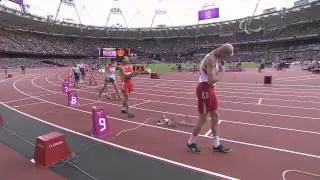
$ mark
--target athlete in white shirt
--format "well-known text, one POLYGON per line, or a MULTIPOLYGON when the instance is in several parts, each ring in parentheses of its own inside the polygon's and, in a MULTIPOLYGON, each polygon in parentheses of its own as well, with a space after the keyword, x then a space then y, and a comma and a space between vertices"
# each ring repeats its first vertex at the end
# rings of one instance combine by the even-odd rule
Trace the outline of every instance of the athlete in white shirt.
POLYGON ((80 78, 80 71, 79 67, 75 62, 74 65, 71 69, 72 74, 70 75, 73 75, 75 81, 74 84, 75 89, 77 86, 78 86, 80 78))
MULTIPOLYGON (((111 62, 106 64, 105 73, 105 77, 104 86, 101 90, 99 94, 99 98, 100 97, 103 91, 107 91, 107 88, 108 82, 111 82, 113 85, 116 91, 118 98, 119 100, 120 98, 119 92, 116 85, 116 72, 117 62, 113 59, 111 59, 111 62)), ((107 96, 108 98, 110 97, 108 96, 107 96)))
POLYGON ((187 144, 187 150, 192 152, 197 153, 201 152, 196 143, 196 139, 204 123, 206 122, 208 113, 211 117, 211 129, 213 136, 213 150, 217 152, 221 152, 226 153, 231 151, 231 149, 219 143, 219 123, 218 125, 219 118, 217 108, 218 110, 217 98, 215 92, 215 85, 219 80, 223 71, 223 67, 218 63, 223 59, 233 55, 233 46, 230 44, 223 44, 222 46, 212 51, 207 55, 203 59, 200 66, 200 72, 199 83, 196 90, 197 95, 198 99, 198 104, 199 120, 191 135, 187 144))

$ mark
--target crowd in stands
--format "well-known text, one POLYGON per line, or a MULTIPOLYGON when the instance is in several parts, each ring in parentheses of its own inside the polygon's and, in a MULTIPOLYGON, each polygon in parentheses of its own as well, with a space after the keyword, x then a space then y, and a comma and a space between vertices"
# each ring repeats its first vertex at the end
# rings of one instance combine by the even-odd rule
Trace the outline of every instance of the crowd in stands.
MULTIPOLYGON (((299 61, 320 59, 320 19, 308 18, 309 17, 315 17, 319 13, 315 7, 298 11, 290 11, 286 12, 285 17, 278 15, 254 19, 250 26, 254 26, 258 27, 260 22, 263 28, 261 31, 249 34, 239 30, 238 23, 224 24, 220 24, 216 33, 212 33, 207 29, 203 28, 196 32, 196 28, 168 30, 175 32, 177 36, 164 37, 170 33, 161 33, 162 31, 157 35, 156 31, 149 33, 154 33, 153 37, 143 37, 144 32, 140 32, 140 36, 135 39, 107 38, 93 38, 82 36, 72 36, 56 35, 29 31, 22 28, 11 28, 15 25, 7 26, 0 26, 0 52, 39 54, 48 54, 61 56, 61 60, 66 55, 88 56, 96 58, 98 54, 98 48, 109 47, 129 47, 133 49, 139 57, 139 62, 150 62, 155 59, 160 61, 173 62, 184 60, 197 60, 214 48, 225 42, 232 42, 235 46, 235 56, 229 59, 233 61, 255 61, 259 62, 262 58, 275 61, 288 60, 299 60, 299 61), (265 25, 272 22, 276 25, 265 25)), ((0 59, 0 63, 6 63, 10 66, 15 67, 21 64, 27 63, 31 66, 38 66, 44 64, 39 60, 30 60, 26 61, 19 57, 15 63, 8 59, 0 59)), ((70 59, 66 61, 54 59, 65 64, 71 65, 74 60, 70 59)))
MULTIPOLYGON (((91 64, 94 62, 98 63, 99 61, 99 59, 82 59, 84 60, 76 59, 51 59, 40 58, 42 59, 34 58, 0 58, 0 70, 5 64, 9 69, 19 68, 22 66, 24 66, 28 68, 45 67, 49 67, 56 66, 60 64, 61 65, 71 66, 75 64, 75 63, 79 63, 81 61, 87 64, 91 64)), ((106 59, 102 59, 100 60, 101 64, 105 64, 106 63, 106 59)))
MULTIPOLYGON (((251 41, 251 43, 255 51, 249 46, 238 45, 239 51, 237 58, 242 58, 243 55, 251 54, 249 60, 255 59, 254 56, 259 56, 259 54, 268 52, 270 56, 277 53, 270 53, 273 51, 283 51, 283 53, 279 52, 278 53, 280 57, 284 54, 287 56, 296 56, 301 57, 304 52, 292 52, 288 53, 287 51, 293 51, 297 50, 310 49, 310 46, 319 47, 319 41, 311 44, 299 42, 287 43, 284 45, 275 46, 271 43, 262 45, 256 45, 256 42, 260 40, 275 40, 275 38, 298 36, 305 35, 309 33, 320 32, 320 25, 319 21, 314 23, 307 23, 303 25, 292 25, 280 30, 268 31, 264 31, 248 35, 243 32, 236 33, 235 35, 228 37, 213 36, 201 37, 197 39, 195 37, 191 37, 168 39, 132 40, 106 39, 87 39, 76 37, 70 37, 54 36, 18 31, 14 31, 0 28, 0 51, 26 52, 33 53, 38 53, 78 55, 96 56, 98 47, 130 47, 140 53, 151 55, 162 55, 166 60, 170 59, 168 56, 174 57, 181 56, 181 54, 191 55, 200 48, 205 47, 211 47, 224 42, 238 43, 251 41)), ((312 54, 318 57, 319 55, 319 49, 313 48, 312 54)))
POLYGON ((0 68, 1 68, 5 65, 7 65, 8 68, 21 68, 19 67, 24 66, 30 68, 39 67, 50 66, 50 65, 42 63, 41 60, 37 59, 19 58, 0 58, 0 68))

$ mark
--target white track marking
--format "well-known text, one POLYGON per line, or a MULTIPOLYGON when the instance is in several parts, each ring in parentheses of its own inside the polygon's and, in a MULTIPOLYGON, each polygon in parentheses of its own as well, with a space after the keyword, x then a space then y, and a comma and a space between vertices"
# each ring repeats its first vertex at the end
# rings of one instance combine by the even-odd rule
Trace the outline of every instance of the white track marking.
POLYGON ((193 166, 181 163, 171 160, 150 154, 140 151, 129 148, 119 145, 106 141, 96 138, 77 132, 52 123, 50 123, 46 121, 31 115, 25 113, 0 102, 0 103, 8 108, 21 114, 43 123, 57 128, 73 134, 87 138, 110 146, 137 154, 154 159, 166 162, 174 165, 183 167, 189 169, 206 174, 223 178, 231 180, 238 180, 238 178, 235 178, 211 171, 203 169, 193 166))
MULTIPOLYGON (((187 104, 183 104, 173 103, 162 101, 155 101, 146 99, 138 98, 132 98, 130 99, 142 100, 152 102, 165 104, 169 104, 183 106, 197 107, 198 106, 187 104)), ((270 107, 279 107, 288 108, 301 109, 312 110, 316 110, 320 111, 320 109, 314 108, 309 108, 290 106, 272 105, 265 104, 261 104, 259 105, 270 107)), ((136 92, 135 94, 141 94, 153 96, 168 97, 172 98, 185 99, 196 100, 196 98, 189 98, 181 97, 166 95, 152 94, 144 93, 140 93, 136 92)), ((220 110, 236 111, 252 113, 256 114, 257 113, 261 113, 263 112, 246 111, 240 110, 228 109, 220 108, 220 110)), ((254 105, 258 105, 255 103, 247 103, 228 101, 219 101, 222 102, 237 104, 254 105)), ((95 94, 97 93, 89 91, 78 89, 78 91, 79 91, 90 93, 95 94)), ((46 78, 47 82, 56 86, 60 86, 57 84, 53 83, 46 78)), ((265 114, 276 115, 280 115, 278 114, 266 113, 262 113, 265 115, 265 114)), ((312 119, 314 117, 301 117, 303 118, 310 118, 312 119)), ((290 117, 291 115, 282 115, 284 116, 288 116, 290 117)), ((291 116, 293 117, 299 117, 301 116, 291 116)), ((83 98, 83 99, 88 100, 88 99, 83 98)), ((261 99, 265 99, 267 98, 263 98, 261 99)), ((256 99, 255 97, 254 99, 256 99)), ((110 104, 112 104, 111 102, 110 104)), ((113 105, 115 105, 114 103, 113 105)))
POLYGON ((262 101, 262 98, 259 98, 258 104, 260 105, 262 101))
MULTIPOLYGON (((251 95, 255 95, 266 96, 264 95, 271 96, 285 97, 300 98, 305 98, 320 99, 320 97, 314 96, 315 95, 310 96, 300 95, 282 94, 277 94, 257 93, 240 92, 232 91, 220 91, 220 92, 232 94, 240 94, 251 95)), ((193 92, 185 92, 162 90, 151 89, 143 88, 136 88, 134 89, 147 91, 154 92, 164 92, 172 94, 182 94, 180 93, 192 95, 196 94, 193 92)), ((217 92, 219 92, 218 90, 217 92)))
POLYGON ((221 120, 221 122, 233 124, 237 124, 251 126, 267 128, 281 130, 297 132, 302 133, 306 133, 311 134, 320 135, 320 132, 312 131, 303 130, 288 128, 279 127, 275 126, 264 125, 260 124, 255 124, 243 122, 231 121, 225 120, 221 120))
POLYGON ((91 105, 92 104, 99 103, 101 101, 95 101, 87 103, 86 103, 79 105, 82 106, 91 105))
MULTIPOLYGON (((275 101, 279 101, 294 102, 311 103, 316 103, 320 104, 320 102, 318 101, 305 101, 290 99, 283 99, 267 98, 263 98, 263 99, 275 101)), ((256 97, 237 96, 235 96, 219 94, 220 97, 236 98, 245 99, 256 99, 256 97)), ((134 94, 143 94, 157 96, 164 96, 164 95, 155 94, 151 94, 134 92, 134 94)), ((179 98, 192 99, 196 99, 194 98, 181 97, 173 96, 165 96, 167 97, 179 98)), ((287 92, 292 94, 294 92, 299 89, 291 89, 289 90, 291 91, 281 91, 283 92, 287 92)), ((219 101, 222 102, 239 103, 241 102, 223 101, 219 101)), ((318 92, 318 89, 312 89, 317 91, 315 92, 309 92, 313 94, 318 92)), ((256 90, 259 91, 267 91, 269 92, 271 90, 256 90)), ((241 89, 245 91, 251 90, 253 89, 241 89)), ((232 87, 234 88, 231 88, 233 91, 238 88, 232 87)), ((140 84, 143 86, 145 86, 145 83, 140 84)), ((247 92, 239 92, 244 94, 247 92)), ((305 94, 307 92, 300 92, 305 94)), ((253 103, 251 104, 255 105, 257 104, 253 103)), ((272 106, 277 106, 275 105, 269 105, 272 106)), ((301 90, 306 90, 304 89, 300 89, 301 90)), ((293 107, 291 106, 286 106, 289 107, 293 107)), ((294 107, 292 108, 296 108, 298 107, 294 107)), ((85 89, 88 88, 87 86, 85 89)), ((149 88, 151 87, 149 86, 148 86, 149 88)), ((183 87, 184 89, 186 88, 184 87, 183 87)), ((153 87, 155 86, 150 86, 153 87)), ((223 88, 218 88, 221 89, 223 88)), ((277 92, 279 91, 274 91, 277 92)), ((167 84, 166 86, 168 86, 167 84)), ((252 88, 251 86, 250 88, 252 88)), ((145 89, 144 87, 143 89, 145 89)), ((179 89, 181 89, 180 87, 179 89)), ((312 97, 314 97, 313 95, 312 97)))
POLYGON ((43 104, 47 102, 36 102, 38 103, 33 103, 20 105, 14 106, 12 106, 16 108, 19 107, 30 106, 34 105, 43 104))
POLYGON ((285 180, 286 180, 285 175, 290 172, 295 172, 295 173, 307 175, 315 178, 317 177, 320 178, 320 174, 316 174, 304 171, 298 170, 287 170, 283 171, 282 175, 282 179, 285 180))
MULTIPOLYGON (((263 87, 263 89, 256 89, 249 87, 242 88, 238 87, 231 87, 217 86, 217 92, 230 92, 228 91, 243 93, 247 93, 248 91, 255 92, 281 93, 302 94, 311 93, 320 94, 318 91, 318 89, 313 89, 310 93, 310 89, 309 92, 304 89, 295 89, 289 88, 291 89, 284 90, 282 90, 286 88, 275 88, 275 89, 263 87)), ((160 85, 153 85, 154 83, 149 84, 141 81, 142 82, 136 83, 139 87, 151 87, 159 89, 160 88, 165 88, 171 90, 179 90, 183 91, 188 90, 192 91, 194 90, 194 86, 185 86, 174 84, 176 85, 170 85, 166 84, 160 85)))
MULTIPOLYGON (((245 125, 261 127, 270 128, 274 129, 290 131, 299 132, 305 133, 314 134, 320 135, 320 133, 318 132, 302 130, 286 128, 279 127, 273 126, 263 125, 259 124, 245 123, 233 121, 225 120, 219 120, 219 125, 222 122, 232 123, 245 125)), ((109 103, 98 101, 94 101, 91 103, 101 103, 115 105, 111 103, 109 103)), ((156 111, 162 113, 170 114, 170 112, 156 111)), ((175 114, 174 112, 174 115, 183 116, 185 116, 185 114, 175 114)), ((196 116, 188 115, 191 117, 196 118, 198 117, 196 116)), ((91 99, 87 99, 85 100, 89 100, 91 99)), ((178 104, 176 105, 180 105, 182 104, 178 104)), ((46 81, 49 82, 50 84, 50 81, 46 81)), ((150 111, 150 110, 151 109, 147 110, 150 111)), ((120 106, 119 104, 118 106, 120 106)), ((191 106, 193 106, 192 104, 191 106)))
MULTIPOLYGON (((207 137, 212 136, 212 132, 210 128, 204 135, 205 136, 209 136, 207 137)), ((222 120, 220 120, 219 119, 218 124, 220 124, 224 121, 222 120)))
MULTIPOLYGON (((3 103, 9 104, 7 103, 10 103, 20 101, 28 99, 32 99, 32 97, 25 97, 27 98, 23 98, 7 101, 3 103)), ((57 94, 59 93, 57 92, 53 93, 50 93, 37 96, 34 97, 40 97, 52 95, 57 94)))
POLYGON ((290 82, 301 81, 310 80, 319 79, 320 77, 318 76, 319 77, 307 78, 298 79, 288 80, 283 80, 286 82, 290 82))
MULTIPOLYGON (((10 80, 14 80, 18 78, 20 78, 24 75, 18 75, 20 76, 11 77, 13 78, 8 78, 1 80, 0 79, 0 83, 2 83, 10 80)), ((29 74, 26 76, 31 76, 35 74, 33 74, 29 74)), ((10 73, 9 72, 9 74, 10 74, 10 73)))
POLYGON ((117 137, 121 134, 127 132, 135 130, 141 127, 145 124, 150 120, 153 118, 147 118, 144 122, 136 127, 132 128, 126 129, 117 133, 115 136, 116 137, 117 137))
MULTIPOLYGON (((240 112, 245 113, 258 114, 267 115, 278 116, 295 118, 310 119, 320 119, 320 118, 316 117, 310 117, 298 116, 282 114, 266 113, 253 111, 241 110, 229 109, 223 108, 219 108, 220 110, 229 111, 240 112)), ((141 108, 135 107, 132 108, 142 110, 154 112, 164 113, 181 116, 185 116, 183 114, 173 113, 161 111, 154 110, 141 108)), ((157 101, 157 103, 161 103, 177 105, 181 105, 193 107, 197 107, 198 106, 192 105, 188 105, 182 104, 172 103, 157 101)), ((110 103, 100 101, 96 101, 101 103, 109 104, 117 106, 121 106, 122 105, 110 103)), ((82 99, 90 101, 94 101, 96 100, 93 100, 85 98, 80 98, 78 99, 82 99)), ((81 90, 78 89, 78 91, 89 92, 87 93, 92 93, 96 94, 97 93, 81 90)), ((50 91, 50 92, 54 92, 56 91, 52 91, 38 86, 39 88, 50 91)), ((53 84, 57 86, 60 86, 47 80, 47 78, 46 77, 47 82, 53 84)), ((307 109, 320 110, 320 109, 310 108, 304 108, 307 109)), ((149 100, 139 98, 139 100, 143 100, 147 101, 149 100)), ((173 96, 168 96, 162 95, 165 97, 175 97, 173 96)), ((291 108, 295 108, 297 107, 293 107, 289 106, 291 108)), ((148 101, 152 102, 154 101, 150 100, 148 101)), ((38 85, 33 84, 36 86, 38 85)), ((180 98, 184 99, 183 97, 180 98)), ((268 105, 266 106, 271 106, 269 105, 268 105)), ((192 99, 194 99, 193 97, 192 99)), ((277 107, 279 107, 278 105, 277 107)), ((194 117, 196 117, 195 115, 194 117)))
POLYGON ((282 80, 293 79, 297 79, 309 77, 319 77, 316 75, 309 75, 305 76, 297 76, 293 77, 279 78, 274 79, 276 80, 282 80))
MULTIPOLYGON (((221 138, 221 140, 234 143, 239 144, 256 147, 283 152, 309 157, 320 159, 320 156, 315 155, 311 154, 298 152, 284 149, 271 147, 269 146, 260 145, 249 143, 232 140, 226 139, 221 138)), ((33 97, 41 101, 47 102, 51 104, 65 108, 70 109, 77 111, 82 112, 89 114, 91 114, 91 112, 78 109, 70 107, 52 102, 39 98, 37 98, 33 97)), ((144 124, 144 126, 149 127, 157 128, 158 129, 162 129, 168 131, 176 132, 186 134, 190 134, 190 132, 183 131, 172 129, 164 128, 157 126, 150 125, 148 124, 144 124)), ((108 118, 109 118, 130 123, 135 124, 139 124, 141 125, 143 123, 133 122, 135 121, 130 121, 114 117, 108 116, 108 118)), ((13 83, 13 87, 19 92, 22 94, 29 96, 31 96, 18 89, 15 84, 19 81, 26 78, 22 78, 18 80, 17 80, 13 83)), ((205 137, 210 138, 210 137, 202 135, 200 135, 198 136, 205 137)), ((31 80, 32 83, 35 78, 31 80)), ((37 78, 41 76, 36 77, 37 78)))
MULTIPOLYGON (((233 91, 231 92, 247 93, 248 91, 259 92, 259 91, 264 92, 269 92, 276 93, 281 92, 294 94, 297 93, 301 93, 305 94, 307 90, 313 90, 312 94, 313 93, 320 94, 318 91, 318 89, 306 89, 286 88, 270 88, 268 87, 267 89, 261 85, 260 89, 255 89, 252 87, 243 87, 244 89, 239 88, 241 87, 235 86, 231 87, 217 86, 217 92, 228 92, 231 90, 233 91), (283 89, 287 89, 288 90, 283 90, 283 89), (222 91, 225 90, 227 91, 222 91), (299 90, 301 91, 296 91, 299 90)), ((152 87, 153 88, 158 87, 163 87, 167 89, 174 90, 189 90, 193 92, 194 88, 194 84, 190 84, 193 86, 188 86, 175 83, 176 84, 166 84, 156 83, 144 81, 136 81, 135 84, 136 84, 140 87, 147 87, 143 89, 152 87), (176 87, 178 88, 173 88, 176 87)), ((97 77, 97 81, 102 82, 105 80, 99 80, 97 77)))
MULTIPOLYGON (((157 79, 141 78, 135 78, 138 79, 150 81, 162 81, 171 82, 188 83, 195 83, 199 81, 193 81, 177 80, 161 79, 157 79)), ((272 84, 272 86, 277 87, 305 87, 309 88, 312 87, 316 88, 320 88, 320 86, 304 85, 293 85, 289 84, 285 85, 281 84, 272 84)), ((224 82, 218 82, 217 85, 243 85, 260 86, 264 84, 243 83, 239 83, 225 82, 224 82)))
POLYGON ((59 76, 58 78, 59 80, 64 73, 63 71, 59 76))
MULTIPOLYGON (((237 88, 228 88, 233 91, 225 91, 217 90, 217 93, 237 94, 252 95, 269 96, 273 96, 273 97, 277 96, 278 97, 292 97, 297 98, 295 97, 301 98, 305 98, 320 99, 320 97, 315 96, 313 95, 318 93, 317 92, 311 93, 312 95, 310 96, 302 95, 296 95, 293 93, 298 93, 300 92, 290 91, 281 91, 289 94, 276 94, 277 91, 265 90, 269 93, 256 93, 255 91, 251 92, 248 92, 248 90, 252 91, 251 89, 247 89, 244 91, 237 91, 237 88), (274 92, 276 93, 271 93, 269 92, 274 92)), ((190 95, 194 95, 194 92, 183 92, 175 90, 170 90, 171 88, 167 88, 168 90, 159 90, 152 88, 150 90, 150 86, 147 86, 143 85, 148 88, 137 88, 137 87, 134 89, 141 90, 151 92, 163 92, 173 94, 181 94, 181 93, 190 95)), ((185 86, 183 89, 179 88, 173 88, 175 89, 185 90, 185 86)), ((222 94, 218 96, 225 97, 227 96, 222 94)), ((300 94, 302 93, 305 94, 305 92, 301 92, 300 94)), ((243 98, 248 98, 244 96, 243 96, 243 98)), ((235 96, 238 97, 240 96, 235 96)))
POLYGON ((205 134, 204 136, 209 136, 211 133, 211 129, 209 129, 205 134))
MULTIPOLYGON (((181 79, 179 83, 177 82, 172 82, 174 83, 168 82, 156 82, 144 80, 136 80, 135 82, 136 84, 141 83, 140 85, 146 84, 147 85, 156 85, 160 87, 177 87, 194 88, 197 83, 198 82, 194 82, 193 84, 190 83, 186 84, 185 85, 181 79)), ((264 92, 266 88, 267 87, 262 84, 255 84, 255 86, 241 85, 229 85, 217 84, 217 88, 221 89, 228 88, 232 88, 232 90, 237 90, 241 88, 244 88, 244 90, 248 89, 255 90, 264 90, 264 92)), ((294 90, 309 91, 317 91, 320 86, 319 86, 316 88, 311 89, 303 88, 294 88, 290 86, 288 87, 269 86, 267 86, 268 90, 286 90, 290 91, 294 90)))
POLYGON ((144 100, 144 102, 138 103, 131 106, 129 107, 134 107, 144 104, 151 102, 148 100, 144 100))

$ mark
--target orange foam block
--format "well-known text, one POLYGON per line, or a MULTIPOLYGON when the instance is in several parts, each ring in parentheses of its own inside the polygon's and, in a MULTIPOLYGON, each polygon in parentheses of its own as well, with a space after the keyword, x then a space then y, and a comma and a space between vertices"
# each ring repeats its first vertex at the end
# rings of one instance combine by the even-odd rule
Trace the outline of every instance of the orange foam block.
POLYGON ((58 132, 52 132, 38 137, 36 141, 36 145, 34 155, 34 159, 35 163, 36 163, 47 168, 59 162, 67 159, 71 157, 71 153, 69 149, 68 145, 65 139, 64 134, 62 134, 58 132))

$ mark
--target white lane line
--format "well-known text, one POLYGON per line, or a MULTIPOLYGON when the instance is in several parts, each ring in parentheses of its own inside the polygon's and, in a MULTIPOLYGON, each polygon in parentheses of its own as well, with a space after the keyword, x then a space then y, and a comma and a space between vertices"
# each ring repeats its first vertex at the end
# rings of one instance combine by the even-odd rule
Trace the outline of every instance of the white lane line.
POLYGON ((37 103, 33 103, 20 105, 12 106, 17 108, 18 107, 30 106, 39 104, 43 104, 47 102, 39 102, 37 103))
MULTIPOLYGON (((229 109, 225 108, 220 108, 220 110, 227 111, 239 112, 246 113, 257 114, 268 115, 277 116, 288 117, 306 119, 320 119, 320 118, 316 117, 311 117, 297 116, 284 114, 280 114, 268 113, 254 111, 242 110, 229 109)), ((194 105, 190 105, 173 103, 158 101, 154 101, 140 98, 137 100, 143 100, 152 102, 168 104, 185 106, 196 107, 198 107, 194 105)), ((152 95, 155 96, 168 97, 184 99, 196 99, 194 98, 190 98, 180 97, 165 95, 154 94, 140 93, 135 93, 138 94, 152 95)), ((181 114, 166 112, 153 110, 149 109, 145 109, 137 107, 133 107, 133 108, 143 110, 149 111, 156 112, 166 113, 176 115, 181 115, 181 114)), ((60 86, 59 85, 47 80, 47 77, 46 80, 47 82, 56 86, 60 86)), ((79 91, 96 94, 96 93, 88 91, 77 89, 79 91)), ((281 107, 296 108, 298 107, 284 106, 277 106, 275 107, 281 107)), ((301 108, 304 109, 309 109, 316 110, 320 110, 320 109, 312 108, 301 108)), ((121 106, 119 104, 107 103, 108 104, 119 106, 121 106)), ((93 101, 93 100, 85 98, 79 98, 81 99, 90 100, 88 101, 93 101)), ((265 106, 274 106, 272 105, 262 105, 265 106)), ((54 91, 49 90, 49 91, 54 92, 54 91)), ((103 102, 101 103, 105 103, 107 102, 103 102)), ((251 103, 249 104, 253 104, 255 103, 251 103)), ((245 104, 247 103, 242 103, 245 104)))
MULTIPOLYGON (((135 78, 138 79, 150 81, 164 81, 171 82, 188 83, 186 84, 192 83, 196 83, 199 81, 192 81, 178 80, 162 79, 157 79, 141 78, 135 78)), ((286 84, 288 85, 280 84, 272 84, 272 86, 287 87, 305 87, 309 88, 310 87, 315 88, 319 88, 320 86, 308 85, 298 85, 286 84)), ((225 82, 224 82, 218 82, 217 85, 243 85, 260 86, 264 84, 243 83, 239 83, 225 82)))
POLYGON ((138 103, 131 106, 129 107, 135 107, 140 105, 145 104, 150 102, 150 100, 144 100, 144 102, 138 103))
MULTIPOLYGON (((32 97, 25 97, 27 98, 23 98, 7 101, 3 103, 7 103, 5 104, 10 103, 24 100, 28 99, 32 99, 32 97)), ((34 97, 40 97, 47 96, 51 95, 58 94, 58 92, 53 92, 55 93, 49 93, 37 96, 34 97)))
MULTIPOLYGON (((233 121, 225 120, 219 120, 219 125, 222 122, 232 123, 245 125, 261 127, 269 128, 274 129, 290 131, 305 133, 314 134, 320 135, 320 132, 310 131, 295 129, 286 128, 274 126, 263 125, 259 124, 245 123, 233 121)), ((115 105, 119 106, 121 105, 115 104, 99 101, 94 101, 93 100, 84 98, 80 98, 80 99, 84 99, 90 101, 93 101, 92 104, 93 103, 99 103, 115 105)), ((156 112, 161 112, 163 115, 163 113, 168 114, 172 114, 169 112, 158 111, 156 112)), ((177 114, 173 113, 173 115, 184 116, 186 115, 184 114, 177 114)), ((188 115, 191 117, 197 118, 197 116, 188 115)), ((146 111, 150 111, 154 112, 154 111, 149 109, 146 111)), ((47 81, 49 83, 54 84, 53 82, 47 81)), ((85 91, 84 92, 92 93, 93 92, 85 91)), ((181 104, 175 104, 178 105, 183 105, 181 104)), ((48 91, 49 90, 45 89, 46 90, 48 91)), ((191 105, 189 106, 194 106, 192 105, 191 105)), ((208 133, 207 131, 206 135, 208 133)), ((153 102, 152 100, 151 102, 153 102)))
MULTIPOLYGON (((299 152, 295 151, 278 148, 268 146, 260 145, 244 142, 233 140, 225 139, 221 138, 221 140, 228 142, 250 146, 262 148, 276 151, 289 153, 293 154, 298 155, 315 158, 320 159, 320 156, 312 154, 299 152)), ((51 104, 65 108, 70 109, 77 111, 82 112, 89 114, 93 113, 91 112, 82 110, 70 107, 52 102, 39 98, 35 98, 41 101, 47 102, 51 104)), ((157 126, 150 125, 148 124, 144 124, 144 126, 149 127, 151 127, 168 131, 176 132, 184 134, 190 134, 190 132, 183 131, 179 130, 165 128, 157 126)), ((117 120, 134 124, 138 124, 141 125, 142 123, 126 120, 114 117, 108 116, 108 118, 117 120)), ((25 95, 29 96, 31 96, 27 94, 18 89, 15 85, 16 83, 24 78, 17 80, 13 83, 13 87, 19 92, 25 95)), ((32 83, 36 86, 37 86, 33 81, 38 78, 41 76, 39 76, 31 80, 32 83)), ((199 136, 204 137, 210 138, 212 137, 205 136, 200 134, 199 136)))
POLYGON ((211 133, 211 129, 209 129, 205 134, 204 136, 209 136, 211 133))
MULTIPOLYGON (((281 99, 267 98, 263 98, 263 99, 275 101, 280 101, 293 102, 312 103, 320 104, 320 102, 316 101, 306 101, 291 99, 281 99)), ((256 99, 256 97, 238 96, 225 95, 221 94, 220 97, 232 98, 249 99, 256 99)), ((270 105, 264 104, 264 106, 268 106, 283 107, 300 108, 304 109, 302 108, 304 107, 288 106, 270 105)), ((157 96, 162 96, 164 95, 146 93, 136 92, 133 93, 136 94, 143 94, 157 96)), ((168 97, 179 98, 194 99, 196 98, 192 98, 173 96, 166 96, 168 97)), ((241 104, 241 102, 225 101, 221 101, 219 102, 224 102, 241 104)), ((290 91, 284 91, 282 92, 287 92, 292 94, 295 90, 291 89, 290 91)), ((246 92, 238 92, 246 94, 247 91, 253 89, 242 89, 246 92)), ((244 104, 248 104, 257 105, 256 103, 242 103, 244 104)), ((170 90, 173 89, 182 89, 180 88, 166 88, 170 90)), ((270 92, 270 90, 257 90, 260 91, 266 91, 270 92)), ((138 85, 141 86, 146 86, 145 82, 144 85, 140 84, 138 85)), ((152 87, 156 87, 154 86, 147 86, 148 88, 152 87)), ((85 87, 84 89, 88 88, 89 87, 85 87)), ((218 88, 221 89, 225 89, 223 88, 218 88)), ((168 87, 168 85, 165 86, 168 87)), ((186 87, 182 88, 185 89, 185 88, 186 87)), ((236 88, 231 88, 234 89, 236 88)), ((220 91, 223 92, 225 91, 220 91)), ((281 96, 280 93, 279 95, 281 96)), ((145 89, 144 87, 143 89, 145 89)), ((304 88, 303 90, 305 90, 304 88)), ((277 90, 276 92, 278 92, 277 90)), ((304 91, 303 93, 305 93, 304 91)), ((318 89, 317 90, 318 92, 318 89)))
MULTIPOLYGON (((204 135, 205 136, 209 136, 207 137, 212 136, 212 132, 210 128, 204 135)), ((219 120, 218 123, 218 124, 222 124, 220 123, 223 122, 223 120, 219 120)))
POLYGON ((251 126, 253 126, 267 128, 281 130, 291 131, 295 132, 304 133, 320 135, 320 132, 312 131, 302 130, 287 128, 280 127, 274 126, 265 125, 259 124, 255 124, 243 122, 232 121, 224 120, 220 120, 225 123, 236 124, 251 126))
POLYGON ((279 78, 274 79, 277 80, 282 80, 295 79, 305 78, 314 77, 319 77, 315 75, 308 75, 306 76, 297 76, 293 77, 279 78))
POLYGON ((79 106, 84 106, 92 104, 99 103, 101 101, 92 101, 94 102, 84 103, 86 104, 82 104, 79 106))
MULTIPOLYGON (((55 127, 66 131, 77 135, 103 143, 114 147, 117 148, 132 152, 137 154, 151 158, 170 163, 171 164, 183 167, 190 169, 207 174, 224 178, 232 180, 238 180, 238 178, 235 178, 211 171, 210 171, 193 166, 181 163, 178 162, 150 154, 140 151, 129 148, 112 143, 99 139, 80 133, 54 124, 50 123, 38 118, 22 112, 7 105, 1 102, 0 103, 8 108, 26 116, 30 117, 41 122, 55 127)), ((85 112, 91 114, 91 112, 85 111, 84 111, 66 106, 41 99, 42 98, 35 98, 41 101, 47 102, 58 106, 67 108, 82 112, 85 112)), ((32 96, 25 93, 19 89, 17 88, 15 84, 19 81, 26 78, 22 78, 17 81, 17 80, 13 83, 13 87, 20 93, 28 96, 32 96)), ((143 125, 145 124, 133 122, 132 123, 143 125)), ((126 121, 129 122, 131 121, 126 121)))

